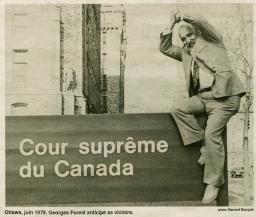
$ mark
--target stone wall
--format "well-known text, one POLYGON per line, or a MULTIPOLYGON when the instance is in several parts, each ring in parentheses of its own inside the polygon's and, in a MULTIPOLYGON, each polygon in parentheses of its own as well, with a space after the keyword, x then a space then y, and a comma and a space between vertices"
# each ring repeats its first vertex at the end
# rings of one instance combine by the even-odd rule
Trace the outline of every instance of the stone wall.
MULTIPOLYGON (((69 4, 71 5, 61 5, 60 13, 61 19, 61 32, 60 30, 61 38, 61 58, 63 58, 61 62, 62 83, 63 97, 63 114, 70 114, 70 115, 75 113, 75 97, 82 97, 82 48, 83 50, 82 41, 82 5, 77 4, 75 5, 69 4)), ((85 104, 80 106, 82 106, 85 112, 85 104)))
POLYGON ((120 76, 107 76, 107 109, 108 107, 107 113, 119 113, 119 105, 120 83, 120 76))
POLYGON ((101 36, 100 31, 100 5, 92 4, 94 5, 86 5, 85 10, 86 23, 85 34, 85 43, 86 47, 85 60, 85 74, 86 83, 85 87, 86 89, 85 94, 88 99, 89 103, 89 113, 101 113, 102 107, 101 84, 101 66, 100 43, 101 36))
POLYGON ((61 23, 63 31, 63 39, 62 44, 63 66, 62 70, 64 102, 64 114, 70 114, 79 113, 83 114, 88 113, 101 113, 101 83, 100 60, 100 40, 99 19, 100 21, 99 5, 82 5, 77 4, 73 5, 61 5, 61 23), (77 105, 79 111, 74 111, 77 105))

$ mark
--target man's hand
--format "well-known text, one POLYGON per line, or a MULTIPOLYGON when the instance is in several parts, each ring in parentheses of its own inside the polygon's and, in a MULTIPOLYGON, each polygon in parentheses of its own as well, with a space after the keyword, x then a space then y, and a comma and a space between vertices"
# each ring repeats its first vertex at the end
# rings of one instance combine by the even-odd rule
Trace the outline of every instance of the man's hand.
POLYGON ((170 30, 172 30, 176 23, 179 23, 182 19, 182 17, 180 13, 178 12, 180 11, 176 11, 171 13, 172 15, 171 14, 170 25, 170 30))
POLYGON ((178 23, 183 20, 183 16, 178 10, 174 15, 175 24, 176 23, 178 23))
POLYGON ((170 34, 168 33, 172 32, 173 29, 175 25, 176 24, 183 20, 183 17, 179 11, 176 11, 171 13, 171 17, 169 25, 167 26, 166 27, 162 33, 165 35, 166 34, 170 34))

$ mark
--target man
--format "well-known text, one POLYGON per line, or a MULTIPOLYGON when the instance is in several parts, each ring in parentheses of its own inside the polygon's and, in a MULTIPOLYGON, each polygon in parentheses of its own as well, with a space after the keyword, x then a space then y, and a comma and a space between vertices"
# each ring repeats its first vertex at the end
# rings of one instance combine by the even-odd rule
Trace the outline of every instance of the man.
POLYGON ((217 198, 219 187, 224 184, 224 169, 225 153, 221 136, 226 125, 229 120, 239 109, 241 97, 245 92, 241 82, 233 70, 229 61, 227 53, 222 40, 222 36, 202 17, 190 16, 186 16, 176 13, 173 17, 172 25, 169 32, 161 33, 160 38, 160 51, 164 54, 179 61, 182 61, 184 69, 187 88, 189 93, 189 98, 175 109, 172 113, 180 132, 184 145, 191 144, 203 140, 205 144, 201 149, 201 154, 205 153, 205 160, 202 156, 199 161, 201 164, 205 164, 204 173, 204 181, 207 185, 202 201, 204 203, 209 203, 217 198), (179 36, 183 44, 182 49, 172 43, 173 27, 181 21, 184 23, 179 27, 179 36), (208 116, 207 121, 206 128, 202 130, 194 116, 206 112, 208 116))

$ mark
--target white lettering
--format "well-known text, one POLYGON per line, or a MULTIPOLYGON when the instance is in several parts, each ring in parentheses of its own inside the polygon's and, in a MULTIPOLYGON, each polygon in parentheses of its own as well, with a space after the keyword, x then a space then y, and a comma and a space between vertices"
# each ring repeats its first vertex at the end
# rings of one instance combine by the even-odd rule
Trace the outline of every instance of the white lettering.
POLYGON ((167 152, 168 150, 168 144, 165 140, 162 140, 158 141, 158 142, 156 146, 157 151, 161 153, 167 152))
POLYGON ((67 177, 69 175, 69 171, 66 171, 63 173, 60 172, 60 168, 58 168, 62 165, 66 166, 67 168, 69 165, 69 163, 68 162, 64 160, 62 160, 58 161, 55 165, 55 172, 57 176, 62 177, 67 177))
POLYGON ((79 145, 79 152, 82 154, 88 154, 90 152, 89 145, 87 142, 81 142, 79 145))
POLYGON ((33 154, 34 150, 25 151, 24 148, 25 143, 27 143, 31 145, 34 145, 34 143, 31 139, 25 138, 27 139, 23 139, 20 144, 19 149, 21 154, 25 156, 29 156, 33 154))

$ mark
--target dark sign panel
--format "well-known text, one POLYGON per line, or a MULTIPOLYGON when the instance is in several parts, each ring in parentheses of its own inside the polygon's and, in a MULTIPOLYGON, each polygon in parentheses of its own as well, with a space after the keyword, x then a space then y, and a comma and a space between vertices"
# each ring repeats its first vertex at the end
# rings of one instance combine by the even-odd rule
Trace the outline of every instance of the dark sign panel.
POLYGON ((177 127, 169 114, 127 114, 123 115, 97 115, 75 116, 48 116, 26 117, 6 117, 6 206, 27 205, 43 205, 47 206, 58 205, 97 203, 142 202, 177 201, 200 201, 204 192, 203 177, 203 169, 196 163, 199 156, 199 144, 183 147, 177 127))

